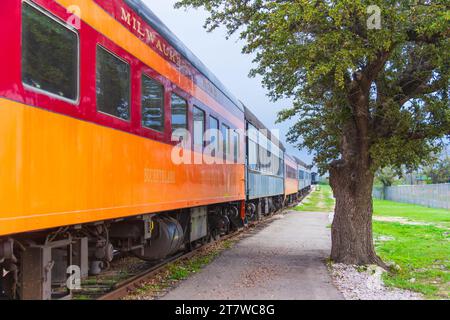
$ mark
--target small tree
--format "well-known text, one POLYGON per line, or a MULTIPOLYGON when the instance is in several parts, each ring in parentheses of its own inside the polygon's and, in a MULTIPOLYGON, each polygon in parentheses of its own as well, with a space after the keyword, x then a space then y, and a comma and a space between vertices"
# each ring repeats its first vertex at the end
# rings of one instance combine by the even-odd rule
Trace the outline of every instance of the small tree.
POLYGON ((446 156, 445 157, 439 158, 435 161, 428 165, 424 167, 423 172, 425 174, 431 179, 431 183, 435 184, 446 183, 450 183, 450 157, 446 156))
POLYGON ((289 1, 277 0, 179 0, 177 7, 204 7, 210 14, 205 26, 211 31, 221 25, 226 27, 229 35, 236 33, 246 42, 243 53, 256 53, 255 66, 250 75, 262 74, 264 84, 272 98, 293 97, 294 105, 280 114, 280 120, 295 118, 297 122, 290 131, 288 140, 313 151, 321 173, 330 171, 330 181, 336 200, 335 216, 332 228, 332 248, 331 257, 334 261, 352 264, 382 263, 375 253, 372 236, 372 188, 375 170, 387 166, 398 167, 403 164, 412 167, 418 166, 431 152, 437 152, 443 143, 438 139, 450 133, 449 86, 450 43, 449 38, 449 11, 447 1, 365 0, 316 1, 302 0, 289 1))
POLYGON ((386 168, 379 169, 376 173, 375 177, 375 181, 381 183, 383 187, 387 187, 392 186, 394 182, 398 180, 398 173, 390 167, 384 167, 386 168))

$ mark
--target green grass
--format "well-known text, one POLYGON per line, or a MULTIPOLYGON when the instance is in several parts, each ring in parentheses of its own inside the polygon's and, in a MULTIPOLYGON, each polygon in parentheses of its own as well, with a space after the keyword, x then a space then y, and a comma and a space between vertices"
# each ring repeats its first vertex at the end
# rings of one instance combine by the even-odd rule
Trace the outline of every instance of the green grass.
POLYGON ((425 297, 431 299, 450 298, 450 229, 450 211, 443 209, 436 209, 415 205, 374 199, 374 215, 385 217, 400 217, 409 221, 429 223, 433 225, 409 225, 396 222, 386 222, 374 221, 373 228, 375 238, 382 236, 393 238, 388 241, 376 242, 376 251, 384 261, 394 263, 400 267, 399 271, 384 276, 385 285, 407 289, 423 293, 425 297))
POLYGON ((412 221, 420 221, 434 223, 441 225, 450 227, 450 211, 445 209, 438 209, 425 207, 411 204, 401 203, 391 201, 374 199, 374 215, 379 216, 383 216, 400 217, 405 218, 412 221))
POLYGON ((407 225, 399 223, 385 222, 379 222, 375 221, 373 226, 375 237, 384 236, 392 237, 392 240, 380 242, 376 242, 376 251, 385 262, 393 262, 401 268, 394 273, 385 274, 384 281, 386 285, 417 291, 423 293, 426 297, 432 299, 443 298, 450 299, 450 231, 433 226, 407 225))
POLYGON ((301 204, 294 209, 298 211, 319 212, 329 212, 333 211, 334 207, 334 200, 332 197, 332 191, 330 186, 324 185, 316 186, 316 190, 312 192, 307 198, 303 200, 301 204))
POLYGON ((392 262, 401 268, 397 272, 384 275, 384 281, 386 285, 421 292, 429 299, 450 299, 450 229, 450 211, 443 209, 435 209, 411 204, 375 199, 373 203, 375 216, 390 217, 399 217, 409 221, 427 223, 432 225, 409 225, 396 222, 386 222, 374 221, 373 228, 375 238, 382 236, 391 238, 393 240, 375 242, 376 251, 385 262, 392 262))
POLYGON ((219 253, 218 251, 214 251, 204 256, 195 257, 187 261, 182 261, 173 263, 168 266, 169 274, 169 279, 172 280, 177 281, 186 279, 188 276, 201 270, 205 266, 209 264, 219 253))
MULTIPOLYGON (((384 275, 384 281, 386 285, 416 291, 424 294, 427 299, 450 299, 450 210, 438 209, 384 200, 373 199, 374 217, 391 217, 402 218, 412 222, 425 223, 430 225, 410 225, 398 222, 373 221, 373 229, 375 239, 382 237, 385 241, 375 241, 376 251, 385 262, 393 263, 399 267, 398 271, 384 275)), ((330 186, 319 186, 318 190, 314 191, 302 204, 295 208, 299 211, 326 212, 333 211, 334 201, 331 197, 332 192, 330 186)))

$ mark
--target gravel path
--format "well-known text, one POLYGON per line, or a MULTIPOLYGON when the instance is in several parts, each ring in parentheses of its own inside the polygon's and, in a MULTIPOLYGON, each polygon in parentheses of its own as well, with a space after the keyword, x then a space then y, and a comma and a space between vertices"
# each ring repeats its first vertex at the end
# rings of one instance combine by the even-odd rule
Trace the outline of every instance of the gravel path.
POLYGON ((325 263, 330 251, 330 229, 325 227, 329 224, 328 213, 313 213, 292 211, 285 215, 282 215, 261 231, 241 241, 231 249, 226 251, 201 271, 180 284, 162 299, 185 300, 200 299, 288 299, 343 299, 343 295, 339 292, 333 284, 325 263))

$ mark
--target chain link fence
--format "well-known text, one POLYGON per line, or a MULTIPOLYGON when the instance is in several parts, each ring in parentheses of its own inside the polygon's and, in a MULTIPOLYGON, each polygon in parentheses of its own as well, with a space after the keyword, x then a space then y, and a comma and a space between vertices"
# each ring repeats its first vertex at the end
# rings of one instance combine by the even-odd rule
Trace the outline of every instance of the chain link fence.
POLYGON ((435 208, 442 208, 450 210, 450 184, 435 184, 433 185, 412 185, 392 186, 383 188, 379 187, 374 188, 373 193, 374 198, 414 204, 435 208))

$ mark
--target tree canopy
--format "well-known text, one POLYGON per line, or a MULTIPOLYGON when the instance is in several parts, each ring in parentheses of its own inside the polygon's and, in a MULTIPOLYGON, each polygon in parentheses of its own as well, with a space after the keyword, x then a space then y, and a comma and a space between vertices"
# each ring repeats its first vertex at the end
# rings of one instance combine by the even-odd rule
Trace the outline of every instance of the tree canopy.
POLYGON ((298 0, 293 1, 237 0, 180 0, 176 7, 203 7, 211 14, 204 25, 209 31, 224 25, 230 35, 236 33, 246 42, 243 53, 256 53, 255 67, 250 74, 263 76, 263 83, 272 98, 290 97, 294 99, 294 104, 279 114, 279 120, 293 118, 298 121, 288 134, 288 140, 314 152, 316 162, 322 171, 328 170, 333 163, 342 158, 345 145, 345 131, 351 121, 358 134, 363 138, 360 142, 366 143, 370 153, 370 163, 373 170, 387 166, 417 166, 432 152, 437 152, 442 145, 440 138, 450 133, 449 87, 449 27, 450 13, 447 1, 405 1, 355 0, 321 1, 298 0), (380 9, 381 29, 369 29, 367 25, 374 13, 367 9, 374 4, 380 9))
POLYGON ((374 263, 385 266, 374 250, 372 231, 372 189, 376 170, 389 166, 393 168, 415 168, 424 162, 432 152, 437 153, 450 133, 449 80, 450 50, 449 24, 450 12, 447 0, 437 1, 419 0, 415 1, 397 0, 290 0, 180 0, 176 6, 204 7, 210 14, 205 25, 210 31, 222 25, 228 30, 228 35, 236 33, 245 41, 244 53, 255 53, 255 67, 249 74, 262 76, 264 84, 273 100, 283 97, 293 98, 294 104, 279 114, 280 121, 292 118, 296 120, 288 135, 288 141, 314 152, 316 163, 322 173, 329 171, 331 185, 336 202, 331 232, 332 242, 331 259, 337 262, 362 265, 374 263))

